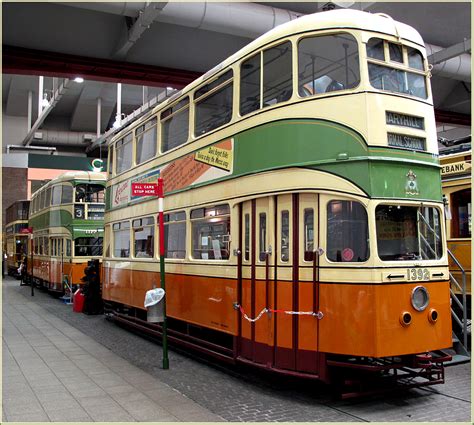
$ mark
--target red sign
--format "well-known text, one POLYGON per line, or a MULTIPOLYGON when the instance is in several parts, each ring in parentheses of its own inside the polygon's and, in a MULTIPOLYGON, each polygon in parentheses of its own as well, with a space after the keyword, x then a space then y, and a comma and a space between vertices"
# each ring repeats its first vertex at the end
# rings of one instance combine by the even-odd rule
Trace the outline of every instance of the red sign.
POLYGON ((131 195, 134 196, 157 196, 158 194, 158 186, 157 184, 147 183, 132 183, 131 189, 132 191, 131 195))
POLYGON ((20 233, 23 234, 32 234, 33 232, 33 227, 27 227, 29 228, 24 228, 20 230, 20 233))

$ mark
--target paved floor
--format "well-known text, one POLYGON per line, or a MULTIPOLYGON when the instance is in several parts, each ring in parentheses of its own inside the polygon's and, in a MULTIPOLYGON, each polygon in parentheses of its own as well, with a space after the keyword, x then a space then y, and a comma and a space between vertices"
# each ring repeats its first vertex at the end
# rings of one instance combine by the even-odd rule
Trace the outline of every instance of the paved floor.
MULTIPOLYGON (((7 328, 6 319, 16 324, 16 320, 24 321, 25 310, 31 309, 34 314, 30 317, 44 334, 50 331, 59 332, 62 336, 65 329, 80 337, 71 339, 86 352, 90 351, 89 347, 95 340, 95 346, 102 354, 95 359, 116 374, 122 371, 122 365, 128 365, 144 381, 143 385, 121 376, 133 389, 122 383, 114 386, 116 391, 128 389, 128 394, 141 393, 138 397, 155 400, 178 420, 195 421, 272 422, 471 422, 471 364, 463 364, 446 368, 446 384, 404 391, 399 393, 352 400, 335 400, 328 386, 313 381, 285 378, 275 375, 260 373, 252 368, 229 366, 213 361, 201 361, 177 351, 173 346, 169 353, 170 370, 161 369, 161 346, 122 328, 100 316, 94 316, 72 313, 70 306, 66 306, 46 293, 37 291, 34 299, 30 295, 30 287, 18 287, 18 282, 8 279, 3 285, 4 327, 7 328), (169 395, 171 390, 175 400, 192 400, 194 404, 174 402, 168 403, 164 394, 169 395), (183 418, 186 409, 192 413, 183 418), (115 361, 107 361, 113 353, 115 361), (210 411, 216 419, 209 419, 210 411)), ((23 337, 28 338, 35 354, 41 352, 40 347, 43 342, 32 332, 23 337)), ((104 409, 96 408, 109 421, 116 421, 113 409, 104 404, 104 409)), ((105 392, 110 383, 96 379, 91 388, 99 387, 105 392)), ((113 394, 109 394, 110 399, 126 409, 123 399, 116 400, 113 394)), ((93 374, 82 364, 81 372, 93 378, 93 374)), ((4 383, 4 400, 10 396, 4 383)), ((91 408, 97 397, 89 396, 91 408)), ((30 399, 39 402, 31 391, 30 399)), ((64 365, 63 373, 68 373, 68 366, 64 365)), ((82 408, 81 397, 76 397, 82 408)), ((68 362, 77 368, 77 362, 68 362)))
POLYGON ((161 381, 140 369, 48 311, 37 303, 38 295, 30 300, 18 291, 18 281, 7 278, 3 283, 3 421, 18 422, 39 422, 154 421, 200 421, 204 422, 223 421, 221 417, 212 413, 161 381))

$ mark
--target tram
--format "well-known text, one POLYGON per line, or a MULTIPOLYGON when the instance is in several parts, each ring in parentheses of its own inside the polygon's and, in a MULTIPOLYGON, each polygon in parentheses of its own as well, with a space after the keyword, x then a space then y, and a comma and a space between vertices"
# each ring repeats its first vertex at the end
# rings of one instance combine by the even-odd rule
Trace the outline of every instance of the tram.
POLYGON ((7 256, 6 263, 7 273, 12 276, 18 276, 18 270, 24 258, 28 253, 28 224, 29 200, 21 200, 15 202, 6 209, 6 225, 5 229, 6 251, 7 256))
POLYGON ((71 288, 84 283, 80 280, 84 275, 84 270, 89 260, 100 259, 102 255, 102 247, 105 204, 104 199, 106 178, 104 174, 93 172, 79 171, 75 172, 67 172, 50 181, 33 194, 30 205, 29 225, 32 229, 33 235, 33 246, 27 261, 28 271, 28 279, 54 293, 60 294, 65 292, 65 284, 71 288))
MULTIPOLYGON (((471 157, 472 155, 470 143, 459 146, 454 146, 450 148, 444 148, 440 151, 440 155, 442 186, 443 196, 445 197, 449 211, 449 215, 446 221, 447 243, 449 249, 459 264, 458 266, 452 257, 450 259, 450 270, 458 283, 463 283, 462 269, 465 273, 466 287, 466 293, 469 299, 471 298, 471 243, 472 231, 471 208, 472 203, 471 192, 471 157)), ((461 294, 460 288, 456 286, 453 289, 456 294, 461 294)))
POLYGON ((444 382, 443 361, 449 358, 439 351, 452 346, 449 282, 439 161, 429 69, 422 39, 416 30, 385 16, 356 11, 340 10, 308 15, 272 29, 119 132, 109 144, 102 289, 108 318, 159 336, 162 327, 148 323, 144 304, 145 292, 160 285, 157 239, 157 198, 136 196, 131 193, 131 184, 156 182, 157 177, 164 178, 165 198, 164 231, 166 275, 166 296, 169 340, 220 359, 260 367, 273 372, 335 382, 340 372, 404 375, 408 370, 412 385, 419 385, 414 377, 424 378, 423 385, 444 382))

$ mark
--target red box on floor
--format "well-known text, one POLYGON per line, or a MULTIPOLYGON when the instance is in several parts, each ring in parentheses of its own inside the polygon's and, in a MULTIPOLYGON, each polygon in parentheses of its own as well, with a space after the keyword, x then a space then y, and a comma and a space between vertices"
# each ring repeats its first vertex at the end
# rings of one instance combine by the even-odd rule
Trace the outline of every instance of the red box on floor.
POLYGON ((83 311, 85 297, 80 288, 74 293, 73 304, 73 311, 75 312, 79 312, 79 313, 83 311))

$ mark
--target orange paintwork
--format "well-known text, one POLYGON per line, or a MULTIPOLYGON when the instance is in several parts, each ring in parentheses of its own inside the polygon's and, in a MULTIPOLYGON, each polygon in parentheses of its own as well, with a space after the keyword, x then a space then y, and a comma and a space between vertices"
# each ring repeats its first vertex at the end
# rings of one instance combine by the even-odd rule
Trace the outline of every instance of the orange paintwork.
MULTIPOLYGON (((64 260, 64 265, 61 264, 61 259, 52 257, 40 256, 35 255, 33 259, 33 276, 36 278, 52 284, 56 290, 62 289, 62 274, 69 276, 70 282, 75 285, 83 284, 81 279, 84 275, 84 269, 87 265, 87 261, 81 262, 70 262, 69 258, 64 260)), ((32 258, 28 258, 28 270, 31 274, 30 263, 32 258)))
MULTIPOLYGON (((320 309, 325 316, 320 320, 312 316, 298 316, 298 349, 308 351, 318 351, 329 353, 379 357, 418 353, 451 347, 451 323, 448 282, 429 282, 422 284, 428 289, 430 296, 430 306, 423 312, 417 312, 411 305, 411 292, 419 283, 410 284, 376 285, 320 284, 320 309), (409 326, 403 327, 398 320, 403 311, 411 312, 413 319, 409 326), (439 320, 432 324, 428 318, 428 311, 433 308, 439 312, 439 320)), ((171 317, 238 336, 238 320, 241 320, 241 337, 252 340, 251 324, 233 309, 233 303, 237 301, 237 280, 173 274, 167 274, 166 280, 167 302, 167 313, 171 317)), ((104 269, 103 295, 104 299, 143 309, 145 292, 153 287, 153 281, 159 286, 159 273, 136 271, 118 267, 104 269)), ((278 313, 270 316, 265 314, 255 324, 255 342, 289 349, 293 349, 293 315, 278 313), (277 332, 274 336, 274 324, 277 320, 277 332)), ((277 281, 277 310, 293 310, 292 282, 277 281)), ((313 311, 312 282, 299 282, 299 311, 313 311)), ((251 281, 245 278, 242 282, 242 305, 246 313, 251 317, 251 281)), ((265 281, 256 281, 255 315, 265 307, 265 281)), ((269 307, 273 308, 275 282, 270 282, 269 307)))
POLYGON ((325 316, 320 322, 320 350, 324 352, 375 357, 393 356, 427 351, 451 347, 451 317, 449 301, 449 282, 430 282, 422 284, 429 290, 430 300, 428 308, 422 312, 416 311, 411 304, 411 293, 414 287, 421 284, 365 285, 321 284, 320 308, 325 316), (403 310, 412 313, 412 323, 404 328, 398 320, 403 310), (435 308, 439 314, 439 319, 434 325, 428 321, 429 308, 435 308))
MULTIPOLYGON (((237 282, 230 279, 166 274, 166 307, 168 316, 181 320, 200 325, 234 335, 237 331, 237 312, 232 308, 237 296, 237 282)), ((159 287, 160 278, 159 273, 140 271, 132 271, 127 269, 109 268, 104 268, 103 295, 104 300, 113 301, 139 308, 144 309, 145 292, 152 288, 154 283, 159 287)))

